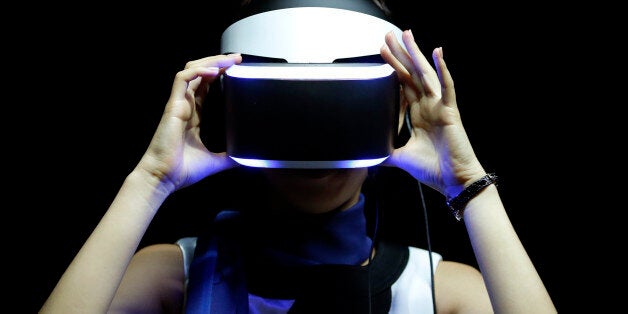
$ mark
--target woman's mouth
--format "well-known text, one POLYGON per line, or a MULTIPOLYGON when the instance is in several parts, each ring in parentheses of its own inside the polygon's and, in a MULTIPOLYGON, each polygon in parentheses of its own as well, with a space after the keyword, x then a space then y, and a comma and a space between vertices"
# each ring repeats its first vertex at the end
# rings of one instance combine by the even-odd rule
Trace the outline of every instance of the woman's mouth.
POLYGON ((276 171, 282 175, 296 176, 297 177, 317 179, 323 178, 339 172, 341 169, 282 169, 276 171))

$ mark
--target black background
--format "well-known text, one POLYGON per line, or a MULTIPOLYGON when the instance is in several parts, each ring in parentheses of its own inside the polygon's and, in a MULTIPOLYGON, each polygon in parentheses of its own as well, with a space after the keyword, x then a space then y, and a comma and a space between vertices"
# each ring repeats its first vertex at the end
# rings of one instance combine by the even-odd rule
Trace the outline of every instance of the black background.
MULTIPOLYGON (((37 311, 70 261, 108 208, 124 178, 135 166, 148 144, 167 100, 175 73, 183 68, 187 61, 218 53, 219 35, 229 19, 228 11, 221 6, 190 7, 186 6, 158 7, 129 8, 121 5, 85 7, 41 7, 14 26, 20 33, 8 43, 8 51, 17 53, 7 67, 17 70, 10 79, 20 86, 11 92, 17 100, 6 111, 12 122, 6 143, 12 145, 5 155, 13 160, 7 170, 13 188, 7 196, 16 216, 7 225, 7 230, 12 230, 10 254, 17 262, 9 275, 17 277, 18 304, 26 306, 25 313, 37 311), (30 24, 36 31, 23 31, 30 24)), ((560 109, 567 105, 579 107, 578 98, 567 96, 578 93, 571 67, 573 40, 579 30, 555 19, 561 12, 552 12, 538 4, 502 7, 450 4, 409 5, 401 1, 391 1, 400 28, 411 28, 422 50, 428 55, 434 47, 441 46, 455 81, 459 107, 469 136, 484 167, 500 176, 499 190, 514 226, 559 309, 567 309, 569 301, 564 281, 568 239, 563 213, 580 205, 568 197, 559 197, 564 189, 579 180, 570 176, 570 164, 564 162, 564 156, 575 152, 570 113, 560 109)), ((242 174, 232 171, 215 176, 171 196, 155 218, 142 243, 172 242, 201 226, 210 212, 236 198, 245 198, 248 184, 236 181, 242 174)), ((416 183, 402 173, 385 169, 383 177, 396 180, 387 184, 389 207, 406 204, 405 209, 383 211, 381 231, 385 236, 424 246, 426 238, 416 183)), ((476 265, 463 225, 455 222, 446 210, 443 197, 423 188, 428 206, 432 248, 447 258, 476 265)))

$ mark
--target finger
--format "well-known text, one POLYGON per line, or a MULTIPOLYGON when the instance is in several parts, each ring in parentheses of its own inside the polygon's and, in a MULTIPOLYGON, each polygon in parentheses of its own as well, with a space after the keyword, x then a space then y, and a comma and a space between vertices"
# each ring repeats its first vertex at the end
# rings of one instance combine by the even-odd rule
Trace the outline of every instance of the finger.
POLYGON ((417 100, 422 91, 421 84, 417 84, 411 74, 404 65, 393 53, 390 49, 390 46, 397 46, 396 50, 399 49, 404 52, 400 52, 402 56, 400 58, 404 56, 408 64, 412 63, 410 58, 407 55, 396 39, 395 35, 391 32, 386 35, 387 43, 380 48, 380 53, 382 57, 387 63, 393 67, 401 83, 406 86, 403 90, 408 101, 413 102, 417 100))
MULTIPOLYGON (((185 67, 186 69, 196 67, 216 67, 220 69, 220 74, 224 73, 225 69, 234 64, 240 63, 242 59, 241 55, 237 53, 232 54, 211 56, 188 62, 185 67)), ((188 84, 188 89, 194 92, 195 102, 198 104, 202 103, 204 98, 208 91, 211 83, 215 80, 215 76, 207 78, 206 77, 193 80, 188 84)))
POLYGON ((406 47, 413 64, 412 68, 416 70, 419 81, 422 86, 422 89, 429 97, 440 91, 439 87, 436 81, 437 79, 437 74, 428 60, 423 54, 414 39, 412 32, 410 30, 402 32, 402 39, 406 47))
POLYGON ((241 54, 235 54, 221 55, 211 56, 187 62, 185 68, 200 67, 212 67, 225 68, 230 66, 234 64, 240 63, 242 60, 241 54))
POLYGON ((432 57, 436 65, 436 69, 441 87, 442 94, 442 98, 443 102, 447 105, 456 105, 455 98, 455 93, 454 82, 452 77, 450 73, 444 60, 442 47, 440 47, 433 50, 432 57))
POLYGON ((398 119, 398 127, 397 134, 399 134, 402 129, 404 125, 404 121, 407 114, 409 114, 408 111, 409 105, 406 97, 403 96, 403 91, 404 90, 400 89, 400 103, 398 119))
MULTIPOLYGON (((220 69, 216 67, 195 67, 191 68, 187 68, 181 71, 176 74, 175 78, 171 92, 171 100, 185 100, 187 90, 192 82, 200 77, 206 77, 214 79, 219 75, 220 69)), ((191 86, 194 88, 196 86, 191 86)))
POLYGON ((402 81, 407 83, 411 76, 408 70, 412 68, 412 61, 407 54, 404 49, 397 40, 397 38, 392 31, 385 35, 385 45, 381 46, 380 53, 385 61, 393 67, 402 81))

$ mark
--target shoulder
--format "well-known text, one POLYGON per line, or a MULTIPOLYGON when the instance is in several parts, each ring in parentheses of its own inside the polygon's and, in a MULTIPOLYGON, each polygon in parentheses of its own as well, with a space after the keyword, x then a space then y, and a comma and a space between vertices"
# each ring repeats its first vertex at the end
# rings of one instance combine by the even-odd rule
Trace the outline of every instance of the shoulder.
POLYGON ((182 280, 184 272, 182 251, 178 245, 174 244, 153 244, 145 247, 141 249, 134 255, 127 271, 132 273, 145 275, 147 280, 155 281, 156 280, 182 280))
POLYGON ((442 256, 438 253, 415 247, 409 246, 408 249, 409 253, 407 266, 404 271, 404 276, 412 278, 414 281, 418 277, 424 281, 431 282, 432 275, 442 260, 442 256))
POLYGON ((183 263, 182 249, 176 244, 164 243, 166 244, 155 244, 147 246, 139 250, 133 257, 133 262, 144 264, 154 265, 160 267, 173 267, 176 269, 181 270, 183 263))
POLYGON ((432 280, 434 284, 434 293, 437 309, 443 313, 455 313, 463 311, 468 311, 480 313, 492 313, 489 297, 481 274, 478 269, 466 264, 444 260, 441 254, 414 247, 408 247, 409 253, 408 262, 402 274, 392 288, 393 300, 391 313, 404 312, 432 312, 432 280))
POLYGON ((153 244, 141 249, 133 256, 117 292, 112 305, 112 309, 124 309, 128 310, 169 308, 174 311, 181 310, 184 288, 184 272, 182 251, 177 244, 153 244))
POLYGON ((457 312, 463 310, 472 310, 476 312, 488 313, 492 312, 489 296, 482 276, 479 270, 473 266, 457 262, 449 261, 442 261, 436 270, 435 277, 435 292, 437 307, 442 310, 457 312))
POLYGON ((400 313, 413 312, 428 313, 433 311, 432 302, 432 283, 434 271, 440 264, 442 260, 442 256, 438 253, 410 246, 408 248, 408 259, 401 275, 391 288, 392 296, 391 313, 400 313))
POLYGON ((415 247, 410 246, 408 247, 410 255, 409 260, 414 263, 418 263, 422 264, 427 263, 433 263, 435 267, 435 265, 439 264, 442 260, 442 255, 436 252, 431 252, 427 250, 415 247))

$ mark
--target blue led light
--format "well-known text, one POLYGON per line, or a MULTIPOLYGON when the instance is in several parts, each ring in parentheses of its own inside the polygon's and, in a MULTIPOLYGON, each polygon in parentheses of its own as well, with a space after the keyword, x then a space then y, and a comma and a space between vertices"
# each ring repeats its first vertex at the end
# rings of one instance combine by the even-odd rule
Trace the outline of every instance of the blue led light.
POLYGON ((270 160, 254 159, 230 157, 239 164, 246 166, 260 168, 285 168, 308 169, 324 169, 347 168, 360 168, 374 166, 383 162, 388 156, 381 158, 370 159, 348 160, 315 161, 301 161, 279 160, 270 160))
POLYGON ((233 77, 244 78, 273 79, 300 80, 320 80, 331 79, 335 80, 372 79, 385 77, 390 75, 395 70, 388 64, 382 64, 380 65, 348 66, 341 65, 335 66, 294 66, 258 65, 233 65, 227 69, 226 75, 233 77))

